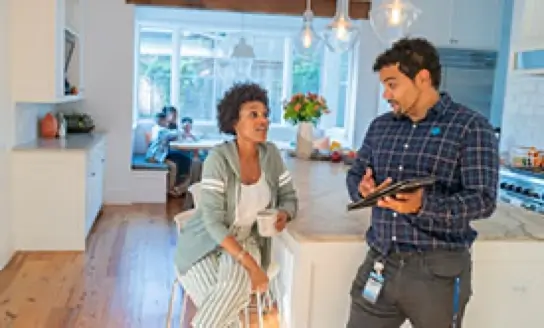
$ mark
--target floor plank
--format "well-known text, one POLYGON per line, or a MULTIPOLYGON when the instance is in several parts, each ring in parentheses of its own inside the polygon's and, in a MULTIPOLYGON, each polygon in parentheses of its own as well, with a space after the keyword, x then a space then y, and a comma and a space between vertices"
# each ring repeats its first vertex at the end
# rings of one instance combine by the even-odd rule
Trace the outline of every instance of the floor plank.
MULTIPOLYGON (((98 220, 88 240, 88 250, 85 254, 74 252, 21 252, 16 254, 8 266, 0 274, 0 327, 4 328, 139 328, 164 327, 173 277, 173 257, 176 238, 173 216, 182 210, 178 200, 165 205, 143 204, 124 206, 105 206, 102 216, 98 220)), ((176 306, 176 318, 179 311, 176 306)))

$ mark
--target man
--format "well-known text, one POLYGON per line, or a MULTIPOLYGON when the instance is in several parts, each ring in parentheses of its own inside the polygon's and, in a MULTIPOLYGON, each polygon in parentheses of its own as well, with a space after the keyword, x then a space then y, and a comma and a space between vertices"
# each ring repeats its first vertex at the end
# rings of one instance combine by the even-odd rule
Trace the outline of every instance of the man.
POLYGON ((348 328, 398 328, 408 318, 416 328, 439 328, 460 327, 465 308, 471 295, 471 256, 469 250, 477 235, 470 225, 472 220, 490 217, 496 207, 496 193, 499 165, 497 140, 492 127, 483 116, 453 101, 447 93, 439 93, 441 67, 436 49, 424 39, 401 39, 376 59, 373 69, 377 72, 385 89, 383 96, 392 106, 392 112, 380 116, 371 123, 354 164, 347 174, 347 187, 352 200, 356 201, 391 183, 411 178, 436 177, 436 183, 429 187, 383 199, 372 210, 372 223, 366 235, 370 249, 354 280, 351 292, 352 302, 348 328))

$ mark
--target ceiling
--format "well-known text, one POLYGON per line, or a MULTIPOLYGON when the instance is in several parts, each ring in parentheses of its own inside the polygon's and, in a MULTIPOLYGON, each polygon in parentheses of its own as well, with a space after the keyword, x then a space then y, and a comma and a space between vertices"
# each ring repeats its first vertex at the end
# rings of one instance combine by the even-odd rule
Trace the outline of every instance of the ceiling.
MULTIPOLYGON (((259 13, 280 14, 301 16, 305 9, 306 4, 306 0, 209 0, 125 0, 129 4, 156 6, 163 6, 189 8, 194 8, 212 10, 218 10, 253 13, 259 13)), ((312 0, 312 7, 315 16, 322 17, 330 17, 334 16, 336 9, 336 0, 312 0)), ((350 15, 351 19, 367 19, 370 8, 370 4, 371 0, 350 0, 350 15)))

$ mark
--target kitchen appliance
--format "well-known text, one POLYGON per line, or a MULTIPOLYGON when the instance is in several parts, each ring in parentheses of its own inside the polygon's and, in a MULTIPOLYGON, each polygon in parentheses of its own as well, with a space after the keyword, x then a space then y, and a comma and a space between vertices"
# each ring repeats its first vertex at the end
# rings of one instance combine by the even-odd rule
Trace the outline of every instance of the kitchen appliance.
POLYGON ((544 174, 532 172, 524 169, 514 168, 504 166, 500 168, 499 177, 499 185, 498 196, 500 201, 535 212, 542 214, 544 214, 544 174))
POLYGON ((439 90, 448 92, 455 101, 483 114, 488 119, 490 119, 493 88, 495 81, 495 70, 497 59, 497 51, 491 51, 467 49, 437 48, 442 68, 442 78, 439 90))
POLYGON ((95 127, 94 122, 91 117, 87 114, 83 113, 64 113, 64 117, 66 121, 66 132, 70 134, 77 133, 88 133, 94 130, 95 127))

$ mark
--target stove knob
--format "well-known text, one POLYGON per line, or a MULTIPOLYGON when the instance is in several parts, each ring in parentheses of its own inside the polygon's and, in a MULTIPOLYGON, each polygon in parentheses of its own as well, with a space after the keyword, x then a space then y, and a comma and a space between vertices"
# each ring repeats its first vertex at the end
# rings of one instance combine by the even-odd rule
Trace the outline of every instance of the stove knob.
POLYGON ((500 189, 507 189, 505 188, 509 185, 505 182, 501 182, 503 183, 500 183, 500 189))
POLYGON ((509 183, 506 187, 506 190, 511 191, 515 190, 514 189, 514 185, 510 184, 509 183))
POLYGON ((530 189, 524 189, 522 192, 522 194, 526 196, 530 196, 531 192, 532 193, 530 189))
POLYGON ((514 192, 519 193, 521 193, 523 189, 521 188, 523 187, 518 186, 514 188, 514 192))

